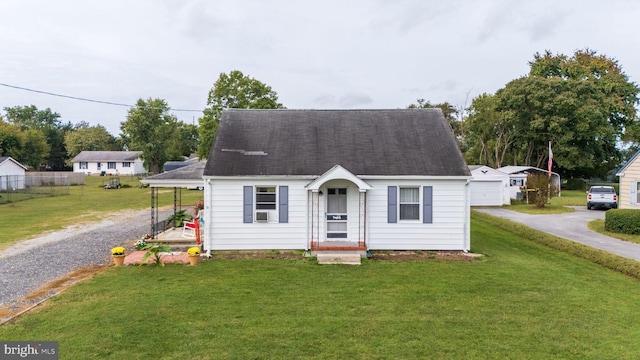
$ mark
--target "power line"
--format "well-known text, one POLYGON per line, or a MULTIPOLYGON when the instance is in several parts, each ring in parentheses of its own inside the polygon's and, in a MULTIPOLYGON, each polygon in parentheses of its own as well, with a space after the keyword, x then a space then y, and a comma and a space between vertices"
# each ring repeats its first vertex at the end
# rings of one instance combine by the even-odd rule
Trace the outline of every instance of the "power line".
MULTIPOLYGON (((60 94, 38 90, 27 88, 17 86, 3 83, 0 83, 0 86, 32 92, 42 94, 59 97, 82 101, 104 104, 108 105, 128 107, 131 108, 136 107, 136 105, 125 104, 99 100, 85 98, 67 95, 60 94)), ((190 109, 179 109, 171 108, 170 111, 185 112, 202 112, 201 108, 198 110, 190 109)))

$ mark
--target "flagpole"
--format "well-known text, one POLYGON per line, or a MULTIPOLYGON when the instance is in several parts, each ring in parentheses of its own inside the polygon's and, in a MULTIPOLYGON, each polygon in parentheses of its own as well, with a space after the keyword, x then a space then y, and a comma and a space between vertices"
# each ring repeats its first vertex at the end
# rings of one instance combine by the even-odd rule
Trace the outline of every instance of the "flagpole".
POLYGON ((552 167, 553 161, 552 163, 553 155, 551 145, 551 141, 549 141, 549 145, 548 149, 549 153, 548 166, 548 174, 549 178, 548 185, 548 200, 550 203, 551 184, 552 176, 551 178, 552 172, 552 167))

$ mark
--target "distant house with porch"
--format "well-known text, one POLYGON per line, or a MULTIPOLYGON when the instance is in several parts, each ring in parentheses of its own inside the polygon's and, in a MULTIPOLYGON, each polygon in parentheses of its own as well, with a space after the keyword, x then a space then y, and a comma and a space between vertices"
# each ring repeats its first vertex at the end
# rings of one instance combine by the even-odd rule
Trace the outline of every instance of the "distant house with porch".
POLYGON ((10 157, 0 157, 0 190, 10 190, 23 189, 25 186, 25 173, 27 168, 23 165, 14 159, 10 157))
POLYGON ((362 110, 252 110, 230 109, 223 111, 216 137, 203 174, 205 213, 203 246, 205 250, 294 249, 314 250, 470 250, 470 230, 469 181, 471 174, 440 109, 362 110))
POLYGON ((82 151, 72 159, 73 165, 73 172, 80 173, 84 173, 88 175, 136 175, 146 173, 141 157, 142 151, 82 151))

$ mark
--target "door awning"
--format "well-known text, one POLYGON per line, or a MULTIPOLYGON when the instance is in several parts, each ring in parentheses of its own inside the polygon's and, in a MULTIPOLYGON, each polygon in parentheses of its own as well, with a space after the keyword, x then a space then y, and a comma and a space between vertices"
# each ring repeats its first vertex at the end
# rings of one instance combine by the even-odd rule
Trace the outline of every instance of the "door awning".
POLYGON ((342 179, 350 181, 355 184, 359 188, 360 192, 365 192, 368 190, 373 189, 373 187, 346 169, 339 165, 336 165, 313 181, 306 186, 306 189, 315 192, 319 191, 319 188, 325 183, 332 180, 342 179))

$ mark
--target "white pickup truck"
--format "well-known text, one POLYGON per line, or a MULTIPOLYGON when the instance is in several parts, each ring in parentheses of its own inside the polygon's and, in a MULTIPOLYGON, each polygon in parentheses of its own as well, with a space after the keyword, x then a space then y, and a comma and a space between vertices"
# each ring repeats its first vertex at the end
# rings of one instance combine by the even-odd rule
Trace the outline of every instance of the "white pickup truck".
POLYGON ((614 188, 610 186, 592 186, 587 193, 587 209, 590 210, 593 208, 601 207, 606 208, 617 208, 618 204, 617 202, 618 198, 614 188))

